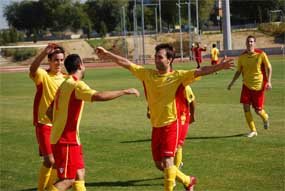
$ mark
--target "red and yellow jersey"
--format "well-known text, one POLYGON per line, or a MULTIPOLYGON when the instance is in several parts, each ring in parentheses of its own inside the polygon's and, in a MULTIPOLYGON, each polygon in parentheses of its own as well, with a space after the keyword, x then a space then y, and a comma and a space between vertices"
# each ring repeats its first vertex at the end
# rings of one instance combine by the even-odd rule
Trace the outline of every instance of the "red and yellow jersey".
POLYGON ((141 66, 135 64, 131 64, 130 70, 138 79, 142 81, 144 86, 150 112, 150 116, 151 122, 153 127, 160 127, 168 125, 177 119, 176 107, 175 102, 175 95, 177 90, 180 85, 186 86, 196 80, 194 76, 194 70, 181 70, 173 71, 169 73, 165 74, 160 74, 155 70, 151 69, 147 69, 141 66))
POLYGON ((202 58, 202 51, 206 51, 206 48, 197 47, 193 47, 192 50, 194 53, 195 58, 202 58))
POLYGON ((49 119, 46 114, 46 112, 48 108, 54 99, 54 97, 58 88, 64 80, 64 75, 62 74, 58 75, 52 74, 40 68, 38 68, 36 72, 34 78, 30 73, 30 77, 34 82, 36 86, 36 93, 34 98, 33 113, 33 123, 35 126, 39 123, 44 124, 51 125, 51 121, 49 119))
POLYGON ((217 48, 212 48, 211 51, 211 60, 214 61, 218 61, 219 51, 217 48))
POLYGON ((245 86, 252 90, 261 90, 264 86, 264 85, 267 80, 266 74, 265 72, 265 68, 271 68, 271 65, 266 54, 266 53, 261 50, 255 48, 254 53, 249 53, 246 51, 240 56, 238 60, 237 71, 241 72, 243 77, 243 82, 245 86))
POLYGON ((80 145, 79 131, 79 127, 82 113, 84 105, 84 101, 92 102, 92 96, 97 92, 92 89, 86 84, 82 81, 78 80, 75 76, 69 76, 62 84, 58 90, 55 97, 53 108, 53 128, 51 134, 51 144, 57 144, 55 143, 66 144, 75 144, 80 145))

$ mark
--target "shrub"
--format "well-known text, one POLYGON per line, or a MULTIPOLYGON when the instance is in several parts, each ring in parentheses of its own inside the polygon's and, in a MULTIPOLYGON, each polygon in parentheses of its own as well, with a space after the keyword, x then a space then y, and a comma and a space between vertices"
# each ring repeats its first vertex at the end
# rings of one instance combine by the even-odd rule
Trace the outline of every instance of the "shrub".
POLYGON ((283 23, 275 22, 277 23, 264 23, 260 24, 258 28, 259 28, 259 30, 265 33, 270 35, 277 36, 281 35, 285 33, 285 25, 284 21, 283 23))
POLYGON ((14 61, 22 61, 27 59, 36 55, 37 51, 35 48, 27 48, 23 49, 3 49, 2 51, 2 55, 5 57, 12 57, 14 61))

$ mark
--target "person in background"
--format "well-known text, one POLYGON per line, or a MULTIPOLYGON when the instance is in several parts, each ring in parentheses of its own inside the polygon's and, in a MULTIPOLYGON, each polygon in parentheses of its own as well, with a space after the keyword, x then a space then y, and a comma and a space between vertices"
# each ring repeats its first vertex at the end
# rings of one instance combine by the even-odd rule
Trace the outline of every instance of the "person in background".
POLYGON ((230 90, 235 81, 239 78, 241 73, 243 78, 243 83, 240 100, 240 103, 242 103, 245 116, 250 131, 246 137, 252 137, 257 136, 257 132, 250 109, 250 105, 253 107, 257 115, 260 116, 263 121, 264 125, 264 129, 269 129, 269 116, 264 109, 264 104, 265 94, 264 96, 266 90, 270 90, 272 87, 271 83, 272 69, 271 65, 265 52, 259 49, 256 49, 256 38, 250 35, 246 39, 246 50, 239 56, 238 61, 237 70, 234 75, 232 80, 228 86, 228 90, 230 90))
POLYGON ((192 52, 194 53, 194 57, 197 65, 197 69, 201 67, 200 64, 201 66, 202 60, 202 51, 206 51, 207 50, 207 46, 205 45, 202 49, 201 44, 200 42, 196 42, 196 48, 194 43, 193 45, 192 43, 192 52))

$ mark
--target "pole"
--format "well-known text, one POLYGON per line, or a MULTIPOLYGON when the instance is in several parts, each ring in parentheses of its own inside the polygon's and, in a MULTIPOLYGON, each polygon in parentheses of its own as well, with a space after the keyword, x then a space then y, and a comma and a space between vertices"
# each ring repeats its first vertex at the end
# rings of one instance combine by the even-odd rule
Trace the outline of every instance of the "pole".
POLYGON ((122 9, 123 13, 122 18, 123 16, 122 22, 123 20, 123 28, 124 42, 124 50, 125 56, 127 59, 128 55, 128 51, 126 39, 126 29, 125 14, 125 8, 123 5, 122 9))
POLYGON ((179 20, 180 30, 180 51, 181 61, 183 61, 183 42, 182 31, 181 16, 181 11, 180 7, 181 9, 180 0, 178 0, 178 5, 177 3, 178 9, 179 20))
POLYGON ((138 47, 137 42, 138 44, 137 39, 137 23, 136 8, 136 0, 134 0, 133 16, 133 28, 134 32, 133 30, 134 42, 134 54, 133 59, 134 63, 137 63, 138 61, 138 47))
POLYGON ((160 29, 160 33, 162 33, 162 25, 161 12, 161 0, 159 0, 159 19, 160 29))
POLYGON ((230 15, 230 11, 229 0, 223 0, 223 6, 222 4, 223 10, 223 32, 224 46, 224 50, 232 50, 231 33, 231 28, 230 15))
POLYGON ((144 39, 144 0, 141 0, 141 11, 142 15, 141 19, 142 25, 142 52, 143 64, 145 64, 145 54, 144 39))
POLYGON ((196 0, 196 15, 197 29, 198 37, 198 41, 200 41, 200 36, 199 29, 200 31, 199 26, 199 15, 198 10, 199 12, 198 4, 198 0, 196 0))
POLYGON ((155 8, 155 23, 156 33, 155 37, 156 35, 156 40, 157 38, 158 28, 157 15, 157 5, 155 8))
POLYGON ((188 20, 189 34, 189 59, 190 61, 192 56, 191 52, 192 53, 191 49, 192 45, 191 32, 191 0, 189 0, 187 4, 188 8, 188 20))

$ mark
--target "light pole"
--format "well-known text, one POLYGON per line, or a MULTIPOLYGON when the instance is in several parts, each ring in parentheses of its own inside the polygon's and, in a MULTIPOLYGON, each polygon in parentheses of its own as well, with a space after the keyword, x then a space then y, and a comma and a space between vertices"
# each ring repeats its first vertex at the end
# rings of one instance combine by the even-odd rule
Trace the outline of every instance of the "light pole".
POLYGON ((223 6, 222 4, 223 10, 223 30, 224 46, 224 50, 232 50, 231 35, 231 28, 230 15, 230 11, 229 0, 223 0, 223 6))
POLYGON ((133 28, 134 32, 133 30, 134 46, 134 51, 133 60, 136 64, 138 61, 138 47, 137 43, 138 45, 137 39, 138 41, 137 36, 137 23, 136 8, 136 0, 134 0, 133 16, 133 28))
POLYGON ((181 61, 183 61, 183 38, 182 34, 183 36, 182 32, 182 28, 181 17, 181 9, 180 9, 181 7, 180 0, 178 0, 178 4, 176 4, 178 8, 179 21, 180 29, 180 53, 181 61))
POLYGON ((196 15, 197 29, 198 37, 198 41, 200 41, 200 34, 199 29, 200 31, 199 26, 199 11, 198 13, 199 9, 198 4, 198 0, 196 0, 196 15))
POLYGON ((141 16, 142 28, 142 50, 143 54, 142 55, 143 60, 143 64, 145 64, 145 54, 144 39, 144 2, 145 1, 141 0, 141 10, 142 18, 141 16))

